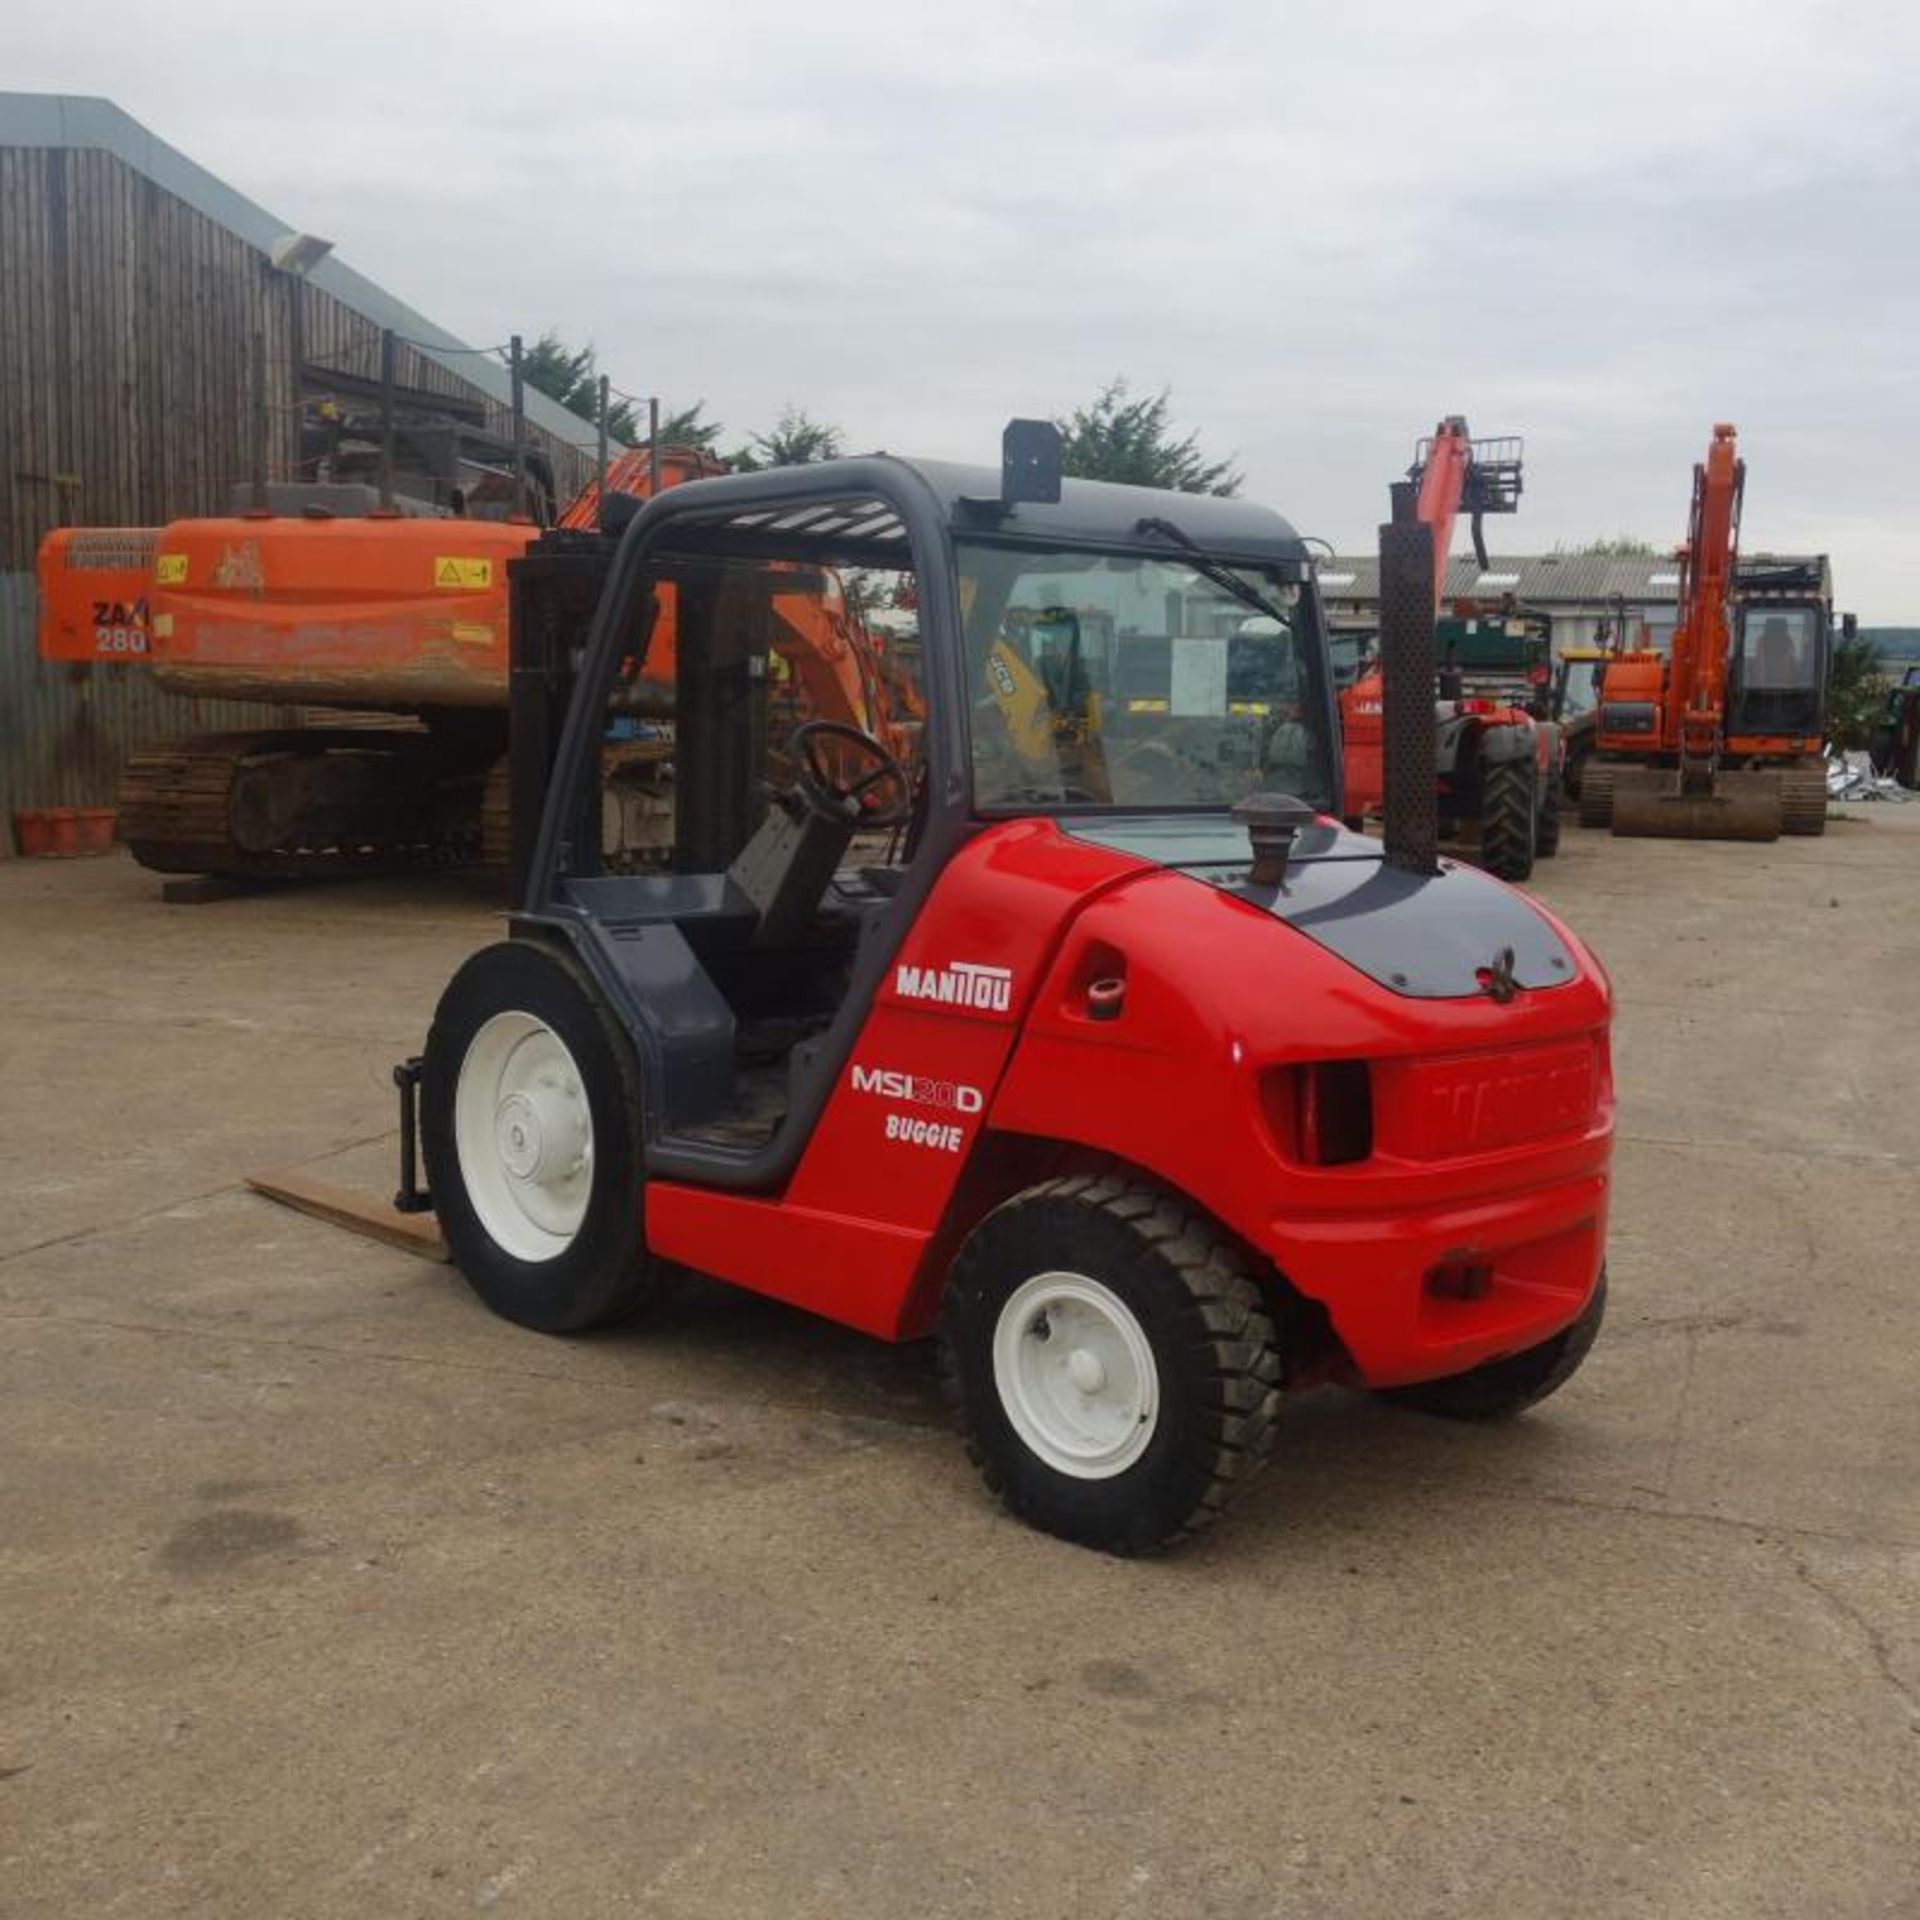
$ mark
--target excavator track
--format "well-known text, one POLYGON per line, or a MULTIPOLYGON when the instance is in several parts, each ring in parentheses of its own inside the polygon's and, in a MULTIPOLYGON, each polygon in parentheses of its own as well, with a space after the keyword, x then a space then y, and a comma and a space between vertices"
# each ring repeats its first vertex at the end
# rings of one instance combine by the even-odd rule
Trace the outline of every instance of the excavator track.
POLYGON ((1796 836, 1821 836, 1826 830, 1828 798, 1825 764, 1821 761, 1803 761, 1781 770, 1778 776, 1781 792, 1781 829, 1784 834, 1796 836))
POLYGON ((512 820, 510 758, 503 754, 487 769, 481 808, 481 862, 488 868, 504 872, 512 865, 512 820))
POLYGON ((122 775, 118 800, 119 837, 140 864, 158 872, 278 879, 344 878, 407 872, 471 863, 480 853, 482 763, 450 749, 423 731, 341 729, 202 736, 141 751, 130 756, 122 775))
POLYGON ((1578 805, 1579 824, 1584 828, 1607 829, 1612 821, 1615 768, 1589 760, 1583 772, 1578 805))
MULTIPOLYGON (((672 845, 671 743, 663 738, 636 743, 612 742, 602 748, 604 852, 615 870, 663 867, 670 861, 672 845)), ((486 769, 480 816, 480 858, 485 867, 504 872, 512 866, 513 846, 510 757, 502 755, 486 769)))

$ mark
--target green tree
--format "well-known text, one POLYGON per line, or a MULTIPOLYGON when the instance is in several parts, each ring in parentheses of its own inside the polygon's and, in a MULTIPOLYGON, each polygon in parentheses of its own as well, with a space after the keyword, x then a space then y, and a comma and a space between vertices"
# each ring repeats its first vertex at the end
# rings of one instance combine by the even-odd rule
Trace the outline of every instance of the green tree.
POLYGON ((1579 543, 1556 542, 1551 551, 1557 555, 1589 555, 1601 557, 1624 558, 1657 557, 1659 552, 1651 542, 1634 535, 1622 533, 1611 537, 1603 537, 1579 543))
MULTIPOLYGON (((522 357, 522 375, 527 384, 544 393, 583 419, 597 422, 599 403, 597 351, 591 343, 578 350, 568 348, 555 331, 549 328, 522 357)), ((616 398, 610 403, 608 424, 610 437, 618 443, 631 446, 640 439, 640 425, 629 402, 616 398)))
POLYGON ((814 420, 805 410, 788 403, 773 428, 753 435, 747 444, 730 456, 730 464, 738 471, 749 472, 812 463, 839 458, 844 450, 842 432, 838 427, 814 420))
POLYGON ((719 457, 717 441, 724 430, 721 423, 703 418, 706 403, 703 397, 689 407, 663 412, 660 424, 659 436, 661 448, 686 448, 719 457))
POLYGON ((1891 684, 1874 641, 1864 635, 1837 640, 1831 653, 1828 682, 1828 738, 1843 749, 1860 750, 1870 746, 1875 729, 1884 721, 1891 684))
POLYGON ((1236 495, 1244 479, 1229 459, 1210 462, 1200 450, 1197 431, 1177 436, 1170 419, 1170 389, 1135 399, 1125 378, 1116 376, 1090 404, 1055 422, 1063 435, 1063 471, 1070 476, 1222 496, 1236 495))

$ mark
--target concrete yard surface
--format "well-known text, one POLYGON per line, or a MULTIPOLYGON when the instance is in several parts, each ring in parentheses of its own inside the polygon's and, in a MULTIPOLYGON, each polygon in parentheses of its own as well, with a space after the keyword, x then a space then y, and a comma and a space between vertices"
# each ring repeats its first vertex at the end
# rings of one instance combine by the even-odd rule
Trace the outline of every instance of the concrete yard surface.
POLYGON ((392 1062, 417 1048, 444 978, 501 924, 484 890, 456 880, 274 893, 176 909, 127 861, 0 863, 0 1317, 0 1917, 299 1916, 1304 1916, 1834 1917, 1920 1913, 1920 808, 1880 806, 1776 846, 1619 841, 1571 830, 1538 890, 1597 946, 1617 982, 1620 1121, 1609 1328, 1562 1396, 1503 1429, 1454 1428, 1331 1390, 1290 1406, 1273 1467, 1223 1526, 1166 1558, 1123 1563, 1036 1536, 996 1511, 945 1426, 925 1349, 890 1349, 725 1288, 692 1287, 655 1321, 600 1338, 548 1341, 489 1317, 454 1272, 295 1214, 245 1191, 246 1174, 295 1164, 380 1194, 392 1185, 392 1062))

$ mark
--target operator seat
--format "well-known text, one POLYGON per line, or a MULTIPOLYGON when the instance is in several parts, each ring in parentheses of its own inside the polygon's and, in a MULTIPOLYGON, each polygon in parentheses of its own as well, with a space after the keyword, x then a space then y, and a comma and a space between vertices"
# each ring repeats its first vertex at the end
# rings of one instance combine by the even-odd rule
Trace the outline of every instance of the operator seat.
POLYGON ((833 821, 805 805, 793 789, 774 795, 765 818, 727 869, 727 880, 750 902, 756 917, 750 943, 757 947, 789 947, 799 943, 812 925, 854 834, 855 820, 833 821))
POLYGON ((1754 685, 1767 689, 1783 689, 1797 684, 1796 649, 1785 620, 1773 615, 1763 623, 1756 651, 1754 685))

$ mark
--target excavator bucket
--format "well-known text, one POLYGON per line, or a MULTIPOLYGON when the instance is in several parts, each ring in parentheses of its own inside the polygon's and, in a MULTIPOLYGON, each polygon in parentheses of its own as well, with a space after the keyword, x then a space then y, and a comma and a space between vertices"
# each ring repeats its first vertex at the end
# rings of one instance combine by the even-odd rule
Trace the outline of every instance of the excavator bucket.
POLYGON ((1764 841, 1778 840, 1783 824, 1782 794, 1777 776, 1767 772, 1739 771, 1719 773, 1709 791, 1683 792, 1676 773, 1644 772, 1634 776, 1623 771, 1613 787, 1611 828, 1614 836, 1764 841))

